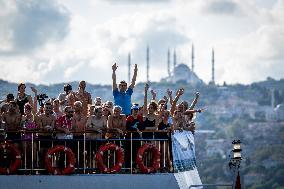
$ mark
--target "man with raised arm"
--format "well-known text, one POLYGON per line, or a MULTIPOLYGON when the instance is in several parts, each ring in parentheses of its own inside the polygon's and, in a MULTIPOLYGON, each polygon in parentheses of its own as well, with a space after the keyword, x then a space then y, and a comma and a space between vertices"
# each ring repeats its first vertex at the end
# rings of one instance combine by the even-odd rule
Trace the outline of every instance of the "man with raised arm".
POLYGON ((113 74, 112 72, 113 88, 113 93, 114 101, 115 105, 120 106, 122 109, 122 114, 129 115, 131 114, 131 107, 132 105, 131 100, 131 96, 133 92, 133 87, 134 89, 135 85, 137 74, 138 69, 137 68, 137 64, 135 64, 134 72, 131 83, 127 89, 127 84, 124 80, 120 82, 118 87, 117 88, 116 77, 116 72, 118 65, 117 67, 116 63, 112 66, 113 74))

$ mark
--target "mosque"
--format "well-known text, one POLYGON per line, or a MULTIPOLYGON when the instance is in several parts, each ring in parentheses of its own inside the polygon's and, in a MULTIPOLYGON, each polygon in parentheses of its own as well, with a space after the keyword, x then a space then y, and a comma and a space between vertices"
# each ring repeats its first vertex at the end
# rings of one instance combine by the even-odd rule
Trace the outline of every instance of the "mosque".
MULTIPOLYGON (((203 80, 199 78, 195 71, 194 70, 194 61, 195 57, 194 52, 194 47, 192 44, 191 59, 191 67, 188 65, 184 63, 177 63, 177 57, 176 52, 174 49, 172 60, 173 58, 173 63, 171 66, 171 54, 170 49, 168 49, 167 56, 167 76, 161 79, 161 82, 175 83, 180 82, 184 82, 193 86, 201 85, 205 84, 203 80)), ((215 68, 214 49, 212 49, 211 69, 212 71, 211 80, 208 85, 215 85, 215 68)), ((146 71, 147 69, 146 81, 149 82, 149 73, 150 65, 149 67, 150 57, 149 53, 150 49, 148 45, 146 51, 146 71)), ((130 74, 131 60, 131 56, 132 55, 128 54, 128 80, 130 83, 130 74)))

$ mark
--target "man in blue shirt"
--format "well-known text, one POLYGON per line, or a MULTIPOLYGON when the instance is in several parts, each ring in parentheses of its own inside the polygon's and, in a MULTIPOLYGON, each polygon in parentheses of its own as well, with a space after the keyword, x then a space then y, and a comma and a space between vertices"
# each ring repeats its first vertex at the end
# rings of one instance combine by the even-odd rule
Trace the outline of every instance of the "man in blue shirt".
POLYGON ((137 68, 137 64, 135 64, 134 72, 130 86, 127 89, 127 84, 124 80, 120 82, 118 87, 117 88, 116 79, 116 72, 118 65, 117 67, 116 63, 112 66, 113 74, 112 72, 113 88, 113 93, 114 101, 115 105, 122 107, 122 113, 126 115, 130 115, 131 113, 131 107, 132 105, 131 100, 131 96, 133 92, 133 89, 135 85, 137 74, 138 69, 137 68))

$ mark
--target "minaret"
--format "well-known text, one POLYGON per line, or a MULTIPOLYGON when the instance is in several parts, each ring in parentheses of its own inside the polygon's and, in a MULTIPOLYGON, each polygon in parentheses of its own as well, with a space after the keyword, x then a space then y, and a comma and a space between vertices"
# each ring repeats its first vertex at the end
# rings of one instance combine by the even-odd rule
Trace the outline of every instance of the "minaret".
POLYGON ((174 50, 173 59, 173 65, 175 69, 177 63, 176 50, 174 50))
POLYGON ((147 73, 147 77, 146 81, 148 84, 149 80, 149 45, 147 45, 147 48, 146 52, 147 50, 146 54, 147 52, 146 59, 147 63, 146 67, 147 73))
POLYGON ((192 43, 192 48, 191 57, 191 61, 192 65, 191 66, 192 72, 194 72, 194 57, 195 59, 194 54, 194 46, 192 43))
POLYGON ((131 64, 131 55, 132 54, 128 53, 128 81, 129 85, 131 80, 130 79, 131 72, 130 74, 131 64))
POLYGON ((212 78, 211 82, 214 86, 215 84, 215 63, 214 54, 214 50, 212 47, 212 78))
POLYGON ((275 98, 274 91, 275 93, 274 89, 271 89, 271 107, 274 108, 275 108, 275 98))
POLYGON ((168 73, 168 76, 171 77, 170 63, 170 49, 168 49, 167 58, 167 65, 168 71, 167 69, 168 73))

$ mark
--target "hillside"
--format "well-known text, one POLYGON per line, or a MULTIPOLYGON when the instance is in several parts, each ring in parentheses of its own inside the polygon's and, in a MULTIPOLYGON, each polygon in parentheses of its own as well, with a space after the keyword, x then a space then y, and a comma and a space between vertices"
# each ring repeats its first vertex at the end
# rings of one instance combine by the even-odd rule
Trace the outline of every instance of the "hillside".
MULTIPOLYGON (((205 112, 197 115, 196 122, 197 123, 196 144, 197 162, 203 183, 227 183, 231 182, 231 175, 227 165, 229 152, 232 148, 231 141, 237 138, 242 141, 243 154, 242 169, 246 188, 259 188, 263 189, 270 188, 276 189, 284 186, 284 155, 284 114, 283 110, 275 109, 277 104, 284 104, 284 80, 275 80, 269 77, 267 80, 246 85, 239 84, 235 85, 212 86, 203 84, 194 87, 184 82, 179 82, 174 84, 163 82, 155 82, 150 84, 151 88, 157 91, 159 99, 165 95, 165 90, 169 89, 175 90, 181 87, 185 88, 185 93, 180 100, 192 101, 195 91, 199 91, 201 95, 197 108, 205 108, 205 112), (267 180, 264 184, 263 180, 267 180)), ((112 93, 110 85, 99 85, 87 84, 87 89, 92 95, 93 100, 97 96, 102 97, 103 101, 112 100, 112 93)), ((40 93, 45 93, 50 97, 57 97, 60 92, 62 92, 64 83, 50 85, 41 85, 35 86, 40 93)), ((0 80, 0 96, 3 100, 7 93, 12 93, 16 96, 17 84, 0 80)), ((138 83, 135 88, 132 100, 141 104, 143 100, 143 83, 138 83)), ((72 82, 73 89, 76 90, 79 82, 72 82)), ((27 93, 31 94, 29 87, 35 85, 27 83, 27 93)))

